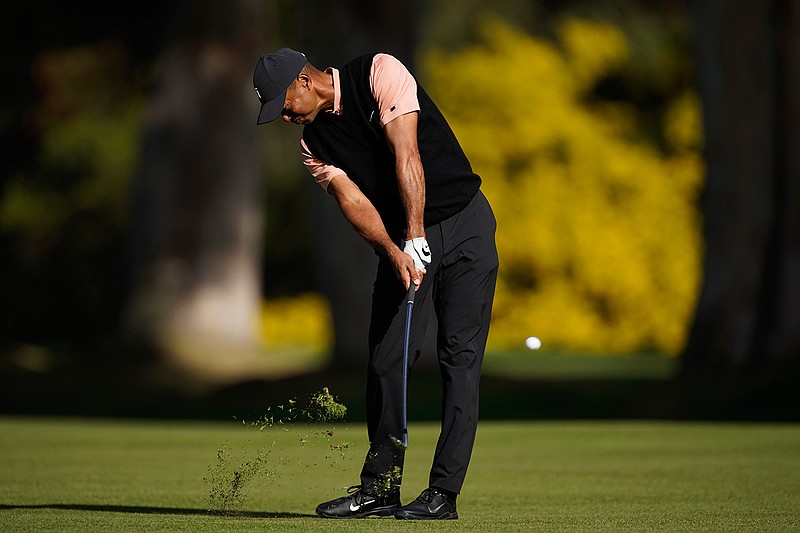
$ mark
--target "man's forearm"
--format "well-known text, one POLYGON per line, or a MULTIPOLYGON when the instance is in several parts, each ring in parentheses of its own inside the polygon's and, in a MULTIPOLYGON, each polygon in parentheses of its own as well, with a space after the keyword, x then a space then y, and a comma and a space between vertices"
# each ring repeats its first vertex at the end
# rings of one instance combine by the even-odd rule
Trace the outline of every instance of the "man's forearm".
POLYGON ((376 209, 366 198, 355 198, 346 197, 337 199, 341 210, 346 219, 363 239, 379 253, 387 256, 395 249, 399 250, 398 245, 392 241, 376 209))
POLYGON ((400 196, 406 213, 407 225, 407 239, 425 236, 424 223, 425 189, 424 171, 417 151, 402 158, 396 158, 396 171, 400 196))

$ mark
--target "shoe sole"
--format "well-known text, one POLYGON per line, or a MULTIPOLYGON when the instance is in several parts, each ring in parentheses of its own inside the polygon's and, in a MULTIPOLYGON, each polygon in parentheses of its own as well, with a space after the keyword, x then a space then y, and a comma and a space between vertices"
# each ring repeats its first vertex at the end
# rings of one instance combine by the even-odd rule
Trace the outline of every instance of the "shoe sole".
POLYGON ((319 509, 316 510, 316 513, 319 517, 329 519, 351 519, 375 517, 386 517, 394 515, 397 510, 397 506, 387 507, 377 508, 367 512, 354 514, 343 516, 325 514, 324 512, 319 509))
POLYGON ((394 515, 396 519, 401 520, 457 520, 458 516, 457 512, 450 513, 446 513, 441 515, 436 516, 432 515, 419 515, 409 512, 405 510, 398 510, 394 515))

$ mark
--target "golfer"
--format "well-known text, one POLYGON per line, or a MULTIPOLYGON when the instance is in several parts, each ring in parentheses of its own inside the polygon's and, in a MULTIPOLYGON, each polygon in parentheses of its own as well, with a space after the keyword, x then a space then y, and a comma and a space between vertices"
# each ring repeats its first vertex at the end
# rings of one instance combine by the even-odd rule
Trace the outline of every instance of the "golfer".
POLYGON ((303 161, 317 183, 337 201, 345 218, 380 256, 372 297, 366 398, 369 447, 358 484, 345 496, 320 504, 315 511, 323 518, 347 518, 394 515, 397 519, 457 519, 456 500, 465 478, 477 429, 479 377, 488 333, 498 265, 494 234, 496 225, 490 205, 480 190, 481 178, 474 173, 457 140, 440 111, 403 64, 389 54, 365 54, 339 67, 319 71, 299 52, 284 48, 260 57, 254 71, 254 86, 261 104, 258 125, 279 118, 304 126, 300 148, 303 161), (405 450, 391 439, 403 433, 403 351, 405 295, 412 282, 416 287, 411 336, 410 367, 418 358, 431 311, 438 319, 437 352, 443 387, 442 424, 429 478, 429 485, 416 500, 402 506, 399 493, 405 450))

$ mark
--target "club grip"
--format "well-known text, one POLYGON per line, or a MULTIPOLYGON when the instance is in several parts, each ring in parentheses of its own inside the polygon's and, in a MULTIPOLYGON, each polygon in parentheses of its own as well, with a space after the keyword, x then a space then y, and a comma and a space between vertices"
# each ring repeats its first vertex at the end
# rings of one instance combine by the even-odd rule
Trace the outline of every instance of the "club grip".
POLYGON ((406 300, 407 303, 412 304, 414 303, 414 301, 416 290, 416 285, 412 282, 410 282, 406 300))

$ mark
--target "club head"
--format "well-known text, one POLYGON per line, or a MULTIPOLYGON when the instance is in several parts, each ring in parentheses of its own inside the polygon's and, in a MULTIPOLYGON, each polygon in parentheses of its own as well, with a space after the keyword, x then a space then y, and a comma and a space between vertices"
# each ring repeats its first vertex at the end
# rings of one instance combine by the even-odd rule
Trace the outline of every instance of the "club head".
POLYGON ((393 436, 390 436, 390 439, 394 445, 401 449, 405 450, 408 448, 408 444, 406 440, 404 443, 404 441, 393 436))

